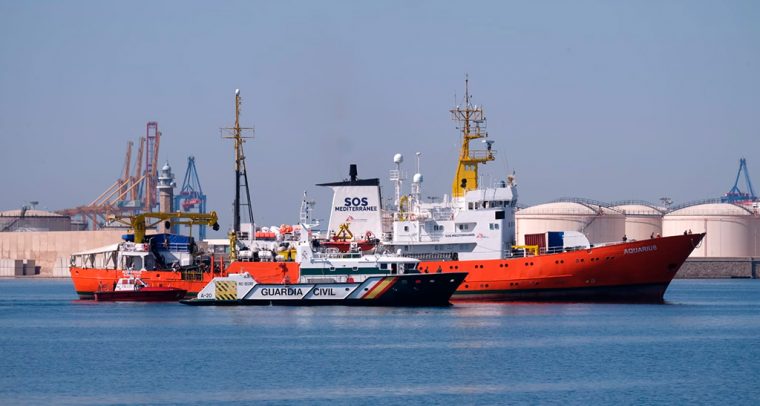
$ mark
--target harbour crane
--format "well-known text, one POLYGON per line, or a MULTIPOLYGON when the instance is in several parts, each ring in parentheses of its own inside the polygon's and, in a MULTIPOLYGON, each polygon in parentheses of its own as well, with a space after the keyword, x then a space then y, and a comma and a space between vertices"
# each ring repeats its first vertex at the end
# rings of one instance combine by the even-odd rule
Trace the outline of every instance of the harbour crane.
MULTIPOLYGON (((207 198, 202 189, 199 178, 194 156, 189 156, 188 161, 187 168, 182 186, 179 193, 174 198, 174 207, 182 212, 188 213, 192 212, 205 213, 207 198)), ((206 238, 206 225, 200 225, 198 235, 199 239, 202 240, 206 238)))
POLYGON ((130 175, 133 141, 128 142, 122 174, 114 183, 89 204, 67 209, 55 211, 60 214, 67 215, 78 220, 82 223, 89 223, 89 228, 94 229, 105 225, 108 216, 117 215, 125 215, 151 211, 157 208, 158 202, 156 189, 158 172, 157 167, 161 133, 158 129, 158 123, 153 121, 146 124, 146 136, 141 137, 134 169, 134 175, 130 175))
POLYGON ((756 202, 758 199, 754 192, 747 167, 745 158, 740 158, 739 163, 739 169, 733 187, 725 195, 720 198, 722 202, 736 203, 749 202, 756 202), (746 193, 739 189, 739 182, 742 177, 742 172, 744 174, 744 178, 746 189, 746 193))

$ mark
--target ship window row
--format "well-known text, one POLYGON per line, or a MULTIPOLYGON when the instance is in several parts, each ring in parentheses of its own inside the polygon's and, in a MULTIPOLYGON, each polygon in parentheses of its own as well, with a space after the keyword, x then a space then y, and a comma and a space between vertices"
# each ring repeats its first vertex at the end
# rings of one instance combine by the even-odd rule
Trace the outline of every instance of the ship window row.
POLYGON ((468 202, 468 209, 472 210, 483 209, 493 208, 510 207, 510 201, 504 201, 499 200, 495 201, 484 201, 468 202))
POLYGON ((499 230, 500 227, 498 223, 490 223, 489 225, 489 229, 492 230, 499 230))

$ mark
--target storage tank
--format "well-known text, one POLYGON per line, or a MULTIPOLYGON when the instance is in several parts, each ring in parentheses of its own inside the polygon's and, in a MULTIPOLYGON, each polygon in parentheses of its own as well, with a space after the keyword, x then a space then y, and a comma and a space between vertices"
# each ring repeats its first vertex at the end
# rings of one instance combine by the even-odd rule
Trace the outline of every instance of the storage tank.
POLYGON ((625 219, 622 213, 604 206, 601 202, 595 202, 582 199, 562 200, 538 205, 518 210, 516 214, 516 228, 517 240, 519 244, 525 244, 525 235, 544 233, 550 231, 578 231, 583 233, 588 237, 590 244, 596 244, 615 241, 620 241, 625 233, 625 219))
POLYGON ((625 218, 625 234, 629 240, 638 240, 647 239, 654 235, 663 234, 662 226, 665 209, 656 206, 648 202, 640 201, 627 201, 623 202, 616 202, 610 207, 624 214, 625 218))
POLYGON ((666 214, 663 219, 663 236, 682 234, 690 230, 694 233, 707 232, 706 236, 700 245, 692 252, 691 257, 750 257, 758 254, 758 234, 760 230, 760 219, 754 209, 730 203, 707 203, 683 207, 666 214))
POLYGON ((10 210, 0 212, 0 232, 25 231, 70 231, 72 227, 70 217, 47 211, 24 208, 20 209, 10 210))

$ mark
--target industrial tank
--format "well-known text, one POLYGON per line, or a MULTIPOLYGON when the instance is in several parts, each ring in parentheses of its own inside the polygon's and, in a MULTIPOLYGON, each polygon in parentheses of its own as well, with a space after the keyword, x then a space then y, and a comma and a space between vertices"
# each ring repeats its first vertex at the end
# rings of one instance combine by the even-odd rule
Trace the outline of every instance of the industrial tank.
POLYGON ((750 257, 758 254, 758 234, 760 230, 760 219, 753 208, 729 203, 704 203, 680 208, 665 215, 663 219, 663 235, 675 235, 690 231, 694 233, 707 232, 706 237, 698 247, 692 252, 691 257, 750 257))
POLYGON ((638 240, 647 239, 654 235, 662 234, 663 215, 665 210, 647 202, 639 202, 630 201, 626 202, 619 202, 610 207, 624 214, 625 218, 625 234, 629 240, 638 240))
POLYGON ((10 210, 0 212, 0 232, 27 231, 70 231, 72 228, 70 217, 47 211, 23 208, 23 209, 10 210))
POLYGON ((596 244, 615 241, 620 241, 625 233, 625 219, 622 213, 604 206, 603 204, 585 200, 578 199, 576 200, 564 200, 541 204, 522 209, 516 212, 516 228, 517 240, 519 244, 525 244, 525 235, 544 233, 550 231, 578 231, 583 233, 588 237, 590 244, 596 244))

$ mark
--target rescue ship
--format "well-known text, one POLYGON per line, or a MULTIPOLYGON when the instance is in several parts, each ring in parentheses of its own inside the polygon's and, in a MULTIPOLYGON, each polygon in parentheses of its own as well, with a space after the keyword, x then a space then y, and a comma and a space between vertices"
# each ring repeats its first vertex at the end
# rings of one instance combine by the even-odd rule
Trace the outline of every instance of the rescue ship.
POLYGON ((686 259, 703 238, 705 234, 689 234, 645 240, 592 244, 580 233, 558 231, 537 236, 538 243, 519 247, 515 240, 515 214, 518 198, 514 173, 490 187, 479 187, 479 166, 495 159, 496 153, 485 129, 486 121, 483 107, 472 105, 466 80, 464 102, 451 110, 452 118, 457 121, 462 136, 459 159, 452 185, 452 194, 434 202, 423 202, 421 198, 422 175, 418 172, 412 177, 411 194, 402 194, 402 185, 406 178, 401 168, 404 156, 396 154, 390 178, 395 184, 394 206, 387 210, 382 209, 378 179, 357 179, 355 166, 348 181, 320 184, 333 188, 333 202, 329 230, 335 230, 342 224, 347 224, 359 234, 370 233, 381 236, 381 244, 385 249, 422 260, 419 266, 420 272, 467 272, 468 276, 451 299, 456 300, 567 300, 590 301, 660 302, 670 282, 686 259), (479 139, 486 148, 474 151, 469 143, 479 139))

